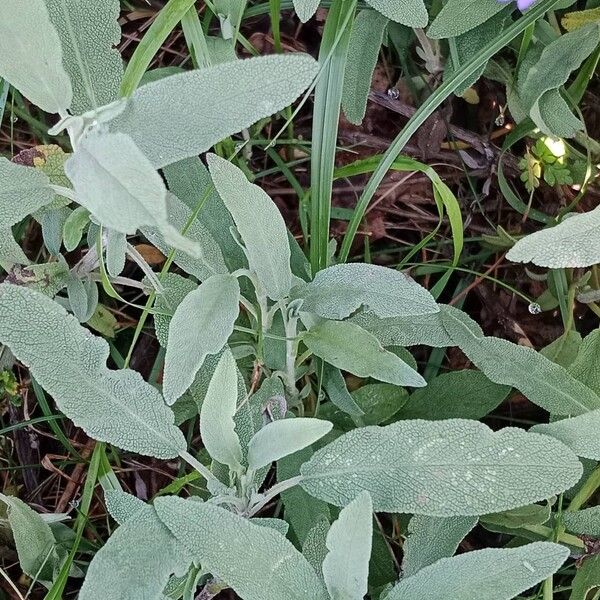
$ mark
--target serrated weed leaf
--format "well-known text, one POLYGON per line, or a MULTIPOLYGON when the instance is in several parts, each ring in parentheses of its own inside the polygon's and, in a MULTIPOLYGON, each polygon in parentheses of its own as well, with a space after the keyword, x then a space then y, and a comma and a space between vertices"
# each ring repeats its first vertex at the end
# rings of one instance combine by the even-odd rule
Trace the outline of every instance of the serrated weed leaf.
POLYGON ((0 77, 5 79, 33 103, 48 113, 64 113, 71 105, 73 94, 71 81, 63 66, 63 53, 59 35, 50 20, 45 0, 3 0, 0 4, 0 77))
POLYGON ((309 493, 334 505, 344 506, 364 490, 370 491, 375 511, 414 513, 435 516, 478 515, 512 508, 547 498, 571 487, 581 478, 582 467, 573 452, 562 443, 547 437, 509 428, 494 432, 480 422, 457 419, 443 421, 401 421, 385 427, 363 427, 345 434, 320 450, 301 468, 301 486, 309 493))
POLYGON ((261 285, 271 299, 278 300, 287 296, 292 286, 292 274, 289 260, 291 254, 285 222, 277 207, 268 195, 259 187, 249 182, 245 174, 233 164, 211 153, 207 158, 209 169, 215 188, 231 215, 239 232, 245 247, 250 269, 255 272, 261 285))
POLYGON ((214 144, 291 104, 310 84, 317 73, 317 62, 306 54, 285 54, 239 60, 171 76, 140 87, 133 95, 125 112, 112 123, 111 130, 129 134, 155 167, 159 168, 209 150, 214 144))
POLYGON ((81 427, 93 438, 136 453, 163 458, 173 458, 186 449, 185 438, 173 424, 173 415, 156 389, 144 381, 139 373, 129 370, 112 371, 105 366, 109 353, 107 341, 93 335, 60 305, 41 293, 22 287, 4 283, 0 285, 0 341, 9 347, 15 356, 29 368, 32 374, 44 389, 51 394, 60 410, 77 425, 81 427))
POLYGON ((326 545, 328 552, 323 562, 323 576, 327 589, 332 600, 362 600, 367 593, 369 564, 371 553, 373 526, 373 507, 370 495, 365 491, 358 495, 354 500, 341 510, 338 519, 330 526, 326 539, 326 545))
POLYGON ((239 303, 240 291, 237 279, 231 275, 214 275, 202 283, 199 287, 187 294, 177 307, 169 325, 163 387, 165 398, 168 404, 173 404, 192 384, 207 355, 221 352, 232 332, 239 313, 239 303))
POLYGON ((325 600, 327 596, 324 586, 306 559, 286 538, 272 528, 259 526, 244 518, 212 504, 170 497, 156 499, 155 506, 159 517, 181 543, 185 545, 195 560, 201 562, 204 568, 225 582, 244 600, 284 599, 289 600, 325 600))
POLYGON ((318 272, 313 281, 298 290, 294 296, 302 299, 301 311, 311 312, 328 319, 345 319, 362 306, 367 310, 382 318, 402 316, 403 317, 425 315, 439 312, 439 307, 429 292, 404 273, 384 267, 362 263, 350 263, 333 266, 318 272))
POLYGON ((281 419, 267 424, 254 435, 248 445, 248 465, 250 469, 257 470, 271 463, 308 446, 320 439, 332 429, 333 424, 320 419, 297 417, 299 418, 281 419))
POLYGON ((212 458, 222 464, 226 465, 233 471, 241 471, 242 451, 239 439, 235 430, 234 418, 237 406, 238 392, 236 363, 230 351, 225 351, 218 363, 207 390, 202 406, 200 416, 200 431, 204 445, 212 458))
POLYGON ((445 558, 423 569, 413 576, 404 579, 385 597, 389 600, 438 600, 442 598, 450 598, 458 600, 511 600, 516 596, 555 573, 569 556, 569 549, 556 543, 538 542, 516 548, 504 549, 487 549, 470 552, 451 558, 445 558))

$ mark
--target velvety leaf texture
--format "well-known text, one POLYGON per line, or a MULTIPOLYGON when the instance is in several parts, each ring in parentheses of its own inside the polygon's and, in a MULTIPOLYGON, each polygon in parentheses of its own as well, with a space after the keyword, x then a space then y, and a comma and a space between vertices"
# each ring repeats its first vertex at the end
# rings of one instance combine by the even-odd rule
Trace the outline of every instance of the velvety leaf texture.
POLYGON ((0 284, 0 341, 8 346, 16 357, 25 364, 42 387, 52 395, 59 409, 77 425, 81 427, 93 438, 110 443, 129 451, 161 458, 173 458, 186 449, 186 443, 182 434, 173 424, 173 415, 156 389, 144 381, 139 373, 131 370, 112 371, 105 366, 109 353, 107 341, 93 335, 59 305, 41 293, 25 288, 8 284, 0 284))
POLYGON ((471 30, 485 22, 503 9, 504 5, 494 0, 448 0, 427 31, 427 36, 433 39, 455 37, 465 33, 471 30))
POLYGON ((579 535, 585 535, 597 538, 600 538, 600 506, 594 506, 587 509, 572 512, 564 511, 563 516, 564 523, 568 530, 579 535))
POLYGON ((113 122, 111 129, 129 134, 155 167, 159 168, 188 157, 195 156, 210 149, 217 142, 288 106, 309 86, 317 71, 317 61, 304 54, 287 54, 246 59, 172 76, 140 87, 133 95, 124 113, 113 122))
POLYGON ((434 516, 477 515, 504 510, 547 498, 569 488, 578 481, 582 473, 581 463, 567 447, 551 438, 508 427, 495 433, 482 423, 458 419, 443 421, 401 421, 385 427, 364 427, 345 434, 320 450, 301 468, 302 487, 313 496, 342 507, 364 490, 370 491, 376 511, 413 513, 434 516))
POLYGON ((3 0, 0 4, 0 76, 6 79, 28 99, 48 113, 64 112, 70 107, 73 95, 71 82, 63 67, 63 52, 58 34, 51 22, 44 0, 3 0))
POLYGON ((369 5, 389 19, 410 27, 425 27, 428 22, 428 14, 423 0, 366 0, 369 5))
POLYGON ((313 16, 317 9, 319 5, 320 0, 293 0, 295 10, 298 16, 302 22, 306 22, 313 16))
POLYGON ((344 319, 362 306, 380 318, 400 316, 404 317, 430 314, 439 312, 439 308, 430 293, 405 274, 395 270, 379 266, 361 263, 351 263, 332 266, 317 273, 313 281, 298 291, 294 296, 303 299, 302 311, 311 312, 328 319, 344 319))
POLYGON ((289 600, 326 600, 327 594, 323 585, 308 562, 288 540, 275 530, 257 525, 246 519, 213 504, 171 497, 156 499, 155 506, 160 518, 182 544, 186 546, 195 560, 200 561, 204 568, 228 584, 244 600, 284 599, 289 600))
POLYGON ((123 64, 119 53, 114 47, 120 42, 121 32, 118 23, 120 12, 120 4, 118 0, 45 0, 51 20, 57 30, 63 48, 63 63, 73 85, 73 100, 71 109, 74 114, 80 114, 110 103, 118 98, 123 71, 123 64))
POLYGON ((569 556, 568 548, 557 544, 546 542, 537 542, 516 548, 504 549, 491 548, 462 554, 452 558, 445 558, 423 569, 413 576, 404 579, 386 596, 387 600, 438 600, 442 598, 450 598, 458 600, 509 600, 556 572, 569 556))

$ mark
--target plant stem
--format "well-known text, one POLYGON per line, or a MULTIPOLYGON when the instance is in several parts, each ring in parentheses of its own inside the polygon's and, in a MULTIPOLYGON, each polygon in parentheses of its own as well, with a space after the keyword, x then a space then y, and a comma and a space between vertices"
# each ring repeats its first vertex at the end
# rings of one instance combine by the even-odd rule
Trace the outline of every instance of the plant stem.
POLYGON ((573 512, 579 510, 592 496, 600 486, 600 466, 597 466, 592 472, 584 484, 573 498, 568 506, 565 510, 568 512, 573 512))
POLYGON ((249 510, 248 517, 250 518, 256 514, 273 499, 282 492, 299 484, 303 477, 299 475, 278 483, 265 492, 264 497, 249 510))

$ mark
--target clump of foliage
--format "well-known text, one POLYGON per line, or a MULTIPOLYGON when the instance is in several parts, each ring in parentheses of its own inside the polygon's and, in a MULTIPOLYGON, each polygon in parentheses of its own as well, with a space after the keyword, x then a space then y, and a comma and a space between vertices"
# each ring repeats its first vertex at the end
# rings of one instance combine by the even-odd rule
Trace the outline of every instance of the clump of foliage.
MULTIPOLYGON (((596 330, 582 340, 569 360, 484 334, 476 322, 398 270, 346 259, 367 206, 387 169, 420 170, 430 178, 441 215, 448 213, 454 231, 456 260, 462 251, 462 222, 453 193, 428 166, 398 155, 411 135, 447 96, 474 84, 496 52, 524 33, 518 70, 506 80, 511 114, 548 136, 571 138, 584 129, 564 98, 563 85, 600 44, 600 25, 595 20, 564 34, 535 31, 537 19, 564 1, 541 0, 525 13, 493 0, 447 0, 427 29, 428 40, 446 40, 451 50, 444 83, 422 106, 375 166, 337 255, 329 242, 329 225, 335 146, 321 116, 336 124, 341 106, 354 123, 363 119, 372 74, 380 47, 398 27, 417 28, 422 42, 430 2, 371 0, 358 12, 355 0, 334 0, 327 19, 319 61, 300 53, 237 60, 234 49, 244 2, 220 14, 223 37, 211 39, 193 19, 186 24, 196 37, 196 69, 143 82, 144 67, 132 60, 125 72, 116 50, 118 1, 3 0, 0 6, 0 75, 33 104, 60 119, 49 135, 67 133, 72 151, 41 146, 28 166, 0 158, 0 260, 8 275, 0 287, 0 340, 69 418, 97 442, 89 468, 100 479, 109 513, 119 526, 86 566, 74 561, 85 520, 72 530, 35 512, 15 496, 1 495, 23 572, 49 588, 47 598, 60 598, 69 577, 81 578, 79 600, 209 598, 230 587, 242 600, 313 599, 510 599, 543 582, 545 598, 552 598, 553 575, 585 551, 579 534, 600 535, 598 514, 595 508, 580 510, 598 486, 600 403, 596 330), (313 142, 309 261, 290 233, 273 200, 247 177, 238 156, 225 155, 223 140, 284 109, 314 87, 316 96, 313 142), (107 366, 112 346, 89 329, 102 330, 101 294, 122 300, 119 290, 128 286, 147 294, 139 329, 150 314, 165 358, 162 388, 128 368, 130 354, 116 370, 107 366), (147 503, 121 490, 106 454, 106 444, 135 454, 185 462, 206 488, 186 498, 175 489, 147 503), (516 389, 550 415, 549 424, 495 430, 480 422, 516 389), (409 347, 460 348, 475 368, 423 378, 409 347), (30 216, 40 223, 50 262, 33 264, 14 239, 12 227, 30 216), (400 571, 396 569, 376 514, 410 515, 400 571), (455 555, 458 546, 478 523, 491 531, 513 536, 510 544, 455 555), (127 237, 141 233, 168 257, 162 272, 156 273, 127 237), (203 449, 191 447, 179 426, 198 415, 203 449), (126 256, 146 275, 141 282, 122 277, 126 256), (71 266, 64 254, 82 245, 88 250, 71 266), (361 379, 365 385, 349 391, 343 372, 361 379)), ((516 242, 507 257, 551 269, 592 268, 600 261, 599 208, 557 222, 516 242)), ((549 185, 573 183, 538 141, 532 151, 549 185)), ((300 19, 310 19, 319 2, 294 0, 300 19)), ((584 600, 589 589, 578 574, 571 598, 584 600)))

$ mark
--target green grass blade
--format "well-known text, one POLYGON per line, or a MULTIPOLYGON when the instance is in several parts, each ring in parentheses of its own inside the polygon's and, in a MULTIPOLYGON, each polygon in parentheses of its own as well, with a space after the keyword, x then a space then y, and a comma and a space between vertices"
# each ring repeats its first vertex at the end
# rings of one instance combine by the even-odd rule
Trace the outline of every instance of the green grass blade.
POLYGON ((456 90, 494 55, 503 48, 555 5, 560 0, 543 0, 534 6, 508 28, 495 40, 484 48, 470 60, 465 63, 432 94, 417 110, 405 127, 395 139, 385 153, 381 162, 367 184, 359 200, 340 249, 339 258, 340 262, 345 262, 348 258, 355 237, 368 206, 378 187, 396 158, 410 139, 431 114, 456 90))
POLYGON ((313 274, 326 267, 328 259, 329 228, 331 213, 331 201, 337 137, 345 68, 350 36, 357 0, 335 0, 328 14, 324 30, 319 57, 322 69, 315 90, 315 98, 312 129, 310 259, 313 274))

